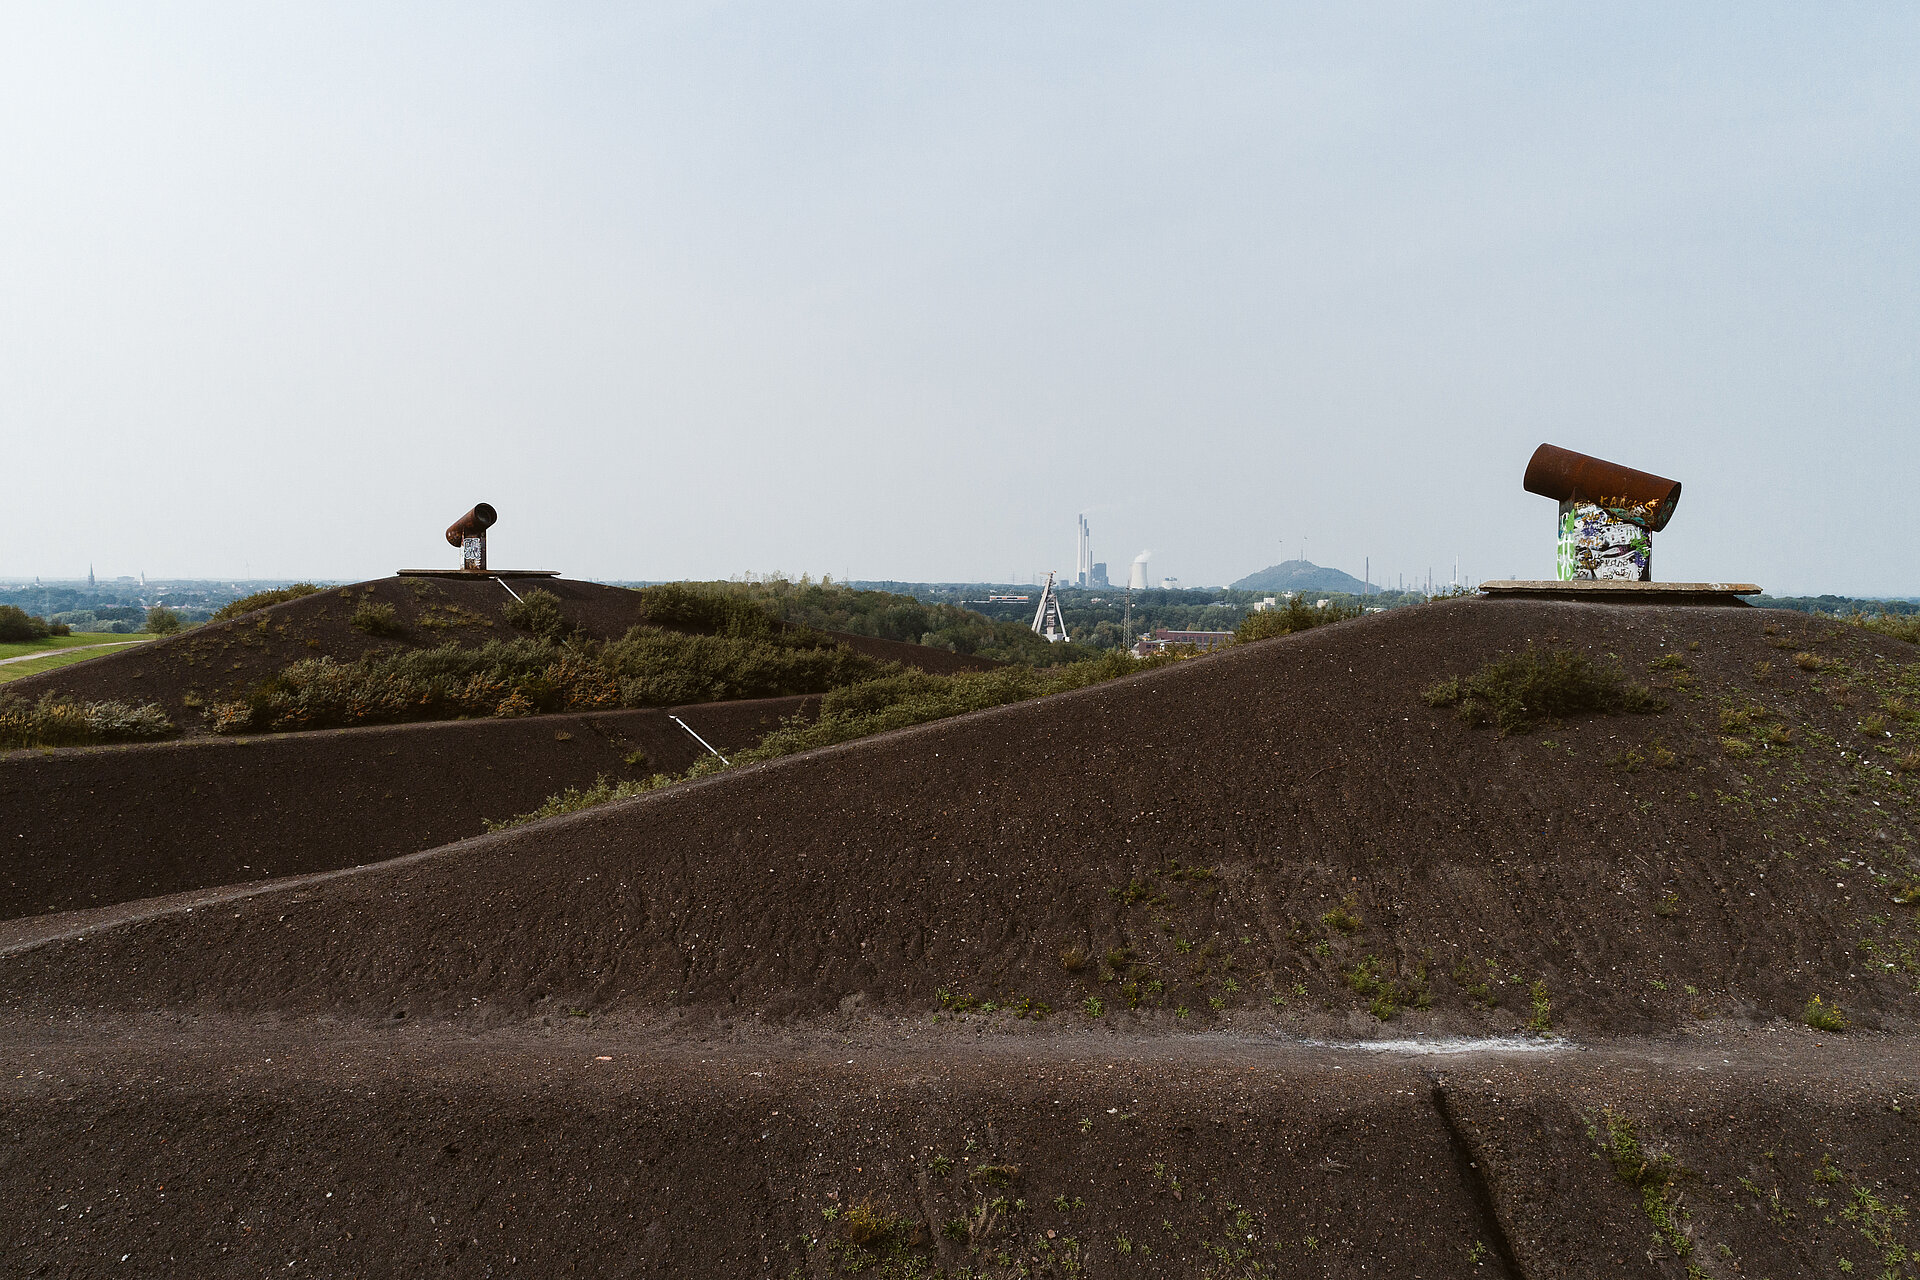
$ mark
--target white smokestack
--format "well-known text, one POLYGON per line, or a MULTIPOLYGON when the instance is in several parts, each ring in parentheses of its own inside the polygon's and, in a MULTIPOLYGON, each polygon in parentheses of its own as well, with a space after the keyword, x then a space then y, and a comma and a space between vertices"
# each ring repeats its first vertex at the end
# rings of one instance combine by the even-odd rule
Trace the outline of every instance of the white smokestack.
POLYGON ((1129 584, 1130 589, 1144 590, 1147 586, 1146 567, 1151 551, 1142 551, 1133 561, 1130 569, 1129 584))

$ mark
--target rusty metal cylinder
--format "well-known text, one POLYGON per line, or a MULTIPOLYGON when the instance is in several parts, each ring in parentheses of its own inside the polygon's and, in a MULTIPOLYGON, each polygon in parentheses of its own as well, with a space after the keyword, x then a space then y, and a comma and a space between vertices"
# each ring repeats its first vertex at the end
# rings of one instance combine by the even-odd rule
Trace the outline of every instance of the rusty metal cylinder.
POLYGON ((447 529, 446 537, 449 544, 462 549, 462 568, 467 571, 482 572, 486 571, 486 530, 497 521, 497 512, 489 504, 479 503, 447 529))
POLYGON ((461 547, 464 539, 470 537, 483 537, 487 529, 497 522, 497 511, 488 503, 478 503, 446 529, 446 539, 450 546, 461 547))
POLYGON ((1523 487, 1529 492, 1563 502, 1588 502, 1615 512, 1653 532, 1661 531, 1670 519, 1682 490, 1679 482, 1544 443, 1534 452, 1524 474, 1523 487))

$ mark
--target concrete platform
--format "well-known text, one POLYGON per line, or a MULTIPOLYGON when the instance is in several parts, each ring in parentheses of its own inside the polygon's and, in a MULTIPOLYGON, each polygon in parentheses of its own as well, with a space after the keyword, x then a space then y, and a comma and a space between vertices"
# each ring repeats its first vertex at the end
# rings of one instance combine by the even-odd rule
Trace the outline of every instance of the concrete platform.
POLYGON ((1480 584, 1478 589, 1487 596, 1511 598, 1578 600, 1589 602, 1632 604, 1748 605, 1742 596, 1760 594, 1760 586, 1749 583, 1624 581, 1618 580, 1490 580, 1480 584))
POLYGON ((560 570, 491 570, 439 569, 416 568, 395 570, 396 576, 407 577, 468 578, 474 579, 497 578, 551 578, 559 576, 560 570))

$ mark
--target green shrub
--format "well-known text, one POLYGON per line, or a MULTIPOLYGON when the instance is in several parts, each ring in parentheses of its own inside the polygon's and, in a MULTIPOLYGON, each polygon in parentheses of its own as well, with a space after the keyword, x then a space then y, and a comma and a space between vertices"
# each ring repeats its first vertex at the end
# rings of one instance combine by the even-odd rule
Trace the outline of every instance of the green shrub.
POLYGON ((180 616, 172 610, 162 606, 156 606, 148 610, 143 630, 154 635, 170 635, 178 632, 182 626, 180 616))
POLYGON ((506 606, 504 612, 505 620, 514 628, 548 640, 560 640, 577 629, 562 613, 558 597, 544 589, 536 588, 506 606))
POLYGON ((1811 1028, 1822 1031, 1838 1033, 1848 1030, 1852 1024, 1840 1005, 1827 1003, 1817 994, 1809 1001, 1802 1014, 1802 1021, 1811 1028))
POLYGON ((745 598, 685 583, 672 583, 640 589, 642 611, 649 624, 731 637, 757 637, 768 636, 781 630, 781 624, 772 614, 745 598))
POLYGON ((214 703, 206 713, 214 732, 281 731, 478 716, 513 716, 569 710, 653 706, 822 692, 876 676, 889 668, 816 634, 795 629, 755 638, 693 635, 638 626, 620 640, 605 644, 578 637, 563 642, 529 637, 471 647, 458 645, 365 654, 350 663, 323 656, 295 663, 239 698, 214 703))
POLYGON ((152 703, 136 705, 115 701, 83 701, 49 692, 33 705, 18 698, 0 695, 0 747, 61 746, 153 739, 168 736, 177 730, 162 708, 152 703))
POLYGON ((396 636, 404 633, 405 629, 393 605, 384 602, 366 601, 361 604, 349 618, 350 625, 372 636, 396 636))
POLYGON ((1866 630, 1910 643, 1920 643, 1920 614, 1905 615, 1886 613, 1873 614, 1855 613, 1845 620, 1866 630))
POLYGON ((45 639, 50 633, 49 624, 42 618, 30 615, 16 605, 0 604, 0 641, 17 642, 45 639))
POLYGON ((210 621, 219 622, 280 603, 318 593, 322 588, 310 582, 295 583, 289 587, 260 591, 227 604, 212 614, 210 621))
POLYGON ((1473 724, 1495 723, 1503 734, 1527 731, 1544 720, 1561 719, 1575 714, 1658 713, 1667 705, 1643 686, 1630 684, 1618 668, 1603 666, 1570 649, 1537 650, 1530 646, 1524 651, 1495 658, 1470 676, 1453 678, 1431 685, 1423 695, 1430 706, 1456 705, 1462 719, 1473 724))
POLYGON ((1235 643, 1246 643, 1294 633, 1360 616, 1364 612, 1360 606, 1345 608, 1331 604, 1324 608, 1317 608, 1307 603, 1303 596, 1296 594, 1285 605, 1248 613, 1235 631, 1235 643))

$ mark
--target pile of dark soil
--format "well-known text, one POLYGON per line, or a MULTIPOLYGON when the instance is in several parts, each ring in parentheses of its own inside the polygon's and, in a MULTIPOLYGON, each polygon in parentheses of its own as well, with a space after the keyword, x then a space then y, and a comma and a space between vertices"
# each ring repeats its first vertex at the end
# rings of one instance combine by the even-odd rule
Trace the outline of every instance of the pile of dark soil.
MULTIPOLYGON (((31 702, 49 691, 85 699, 157 704, 188 734, 204 733, 203 706, 241 694, 296 662, 322 656, 345 662, 367 653, 432 648, 452 642, 471 647, 524 634, 509 626, 505 611, 515 600, 498 579, 395 577, 328 590, 8 684, 8 693, 31 702), (379 635, 354 624, 353 618, 372 605, 391 609, 393 622, 379 635)), ((639 594, 629 589, 555 578, 516 586, 515 591, 545 590, 557 597, 566 620, 597 640, 613 640, 645 621, 639 594)), ((859 636, 833 634, 835 639, 867 656, 944 674, 956 671, 990 669, 997 664, 926 647, 859 636)))
POLYGON ((1765 611, 1458 600, 1319 629, 1072 693, 815 751, 391 863, 268 886, 0 926, 0 1039, 22 1068, 3 1094, 16 1196, 0 1244, 23 1269, 124 1254, 157 1274, 163 1253, 247 1275, 289 1262, 345 1274, 386 1267, 722 1275, 1493 1275, 1837 1275, 1838 1261, 1910 1278, 1912 1249, 1920 957, 1920 779, 1907 769, 1920 719, 1920 651, 1849 627, 1765 611), (1504 735, 1428 703, 1428 690, 1528 647, 1584 653, 1667 703, 1660 714, 1587 716, 1504 735), (1458 1057, 1383 1058, 1310 1043, 1447 1035, 1472 1041, 1458 1057), (1522 1056, 1483 1039, 1547 1033, 1598 1046, 1563 1058, 1522 1056), (1818 1034, 1796 1021, 1814 995, 1844 1010, 1851 1030, 1818 1034))
POLYGON ((1064 1012, 1095 998, 1114 1015, 1191 1027, 1274 1008, 1510 1031, 1530 1021, 1578 1030, 1645 1031, 1708 1016, 1793 1017, 1816 994, 1840 1001, 1863 1026, 1911 1024, 1920 974, 1914 914, 1894 898, 1920 871, 1915 782, 1859 726, 1920 675, 1912 648, 1834 624, 1770 636, 1770 613, 1463 601, 1318 630, 1072 693, 826 749, 450 848, 435 858, 332 882, 294 909, 265 898, 216 919, 171 916, 16 958, 15 1006, 214 1007, 381 1018, 399 1001, 419 1011, 486 1008, 513 1019, 549 1000, 608 1014, 687 1006, 815 1015, 850 997, 901 1011, 1038 1001, 1064 1012), (1424 689, 1532 642, 1610 655, 1663 688, 1664 715, 1591 718, 1509 737, 1426 705, 1424 689), (315 967, 286 936, 336 917, 356 922, 315 967), (418 928, 420 904, 432 903, 437 928, 418 928), (584 880, 608 887, 582 902, 584 880))

